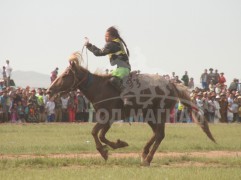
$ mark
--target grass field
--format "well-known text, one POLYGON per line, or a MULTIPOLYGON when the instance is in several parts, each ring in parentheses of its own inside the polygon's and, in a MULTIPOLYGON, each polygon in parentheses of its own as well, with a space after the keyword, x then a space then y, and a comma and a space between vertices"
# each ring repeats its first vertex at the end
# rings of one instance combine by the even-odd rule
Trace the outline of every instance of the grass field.
POLYGON ((213 144, 196 124, 166 124, 166 136, 159 148, 157 153, 153 160, 151 167, 144 167, 140 166, 140 154, 143 147, 152 134, 150 128, 145 124, 134 123, 130 125, 126 123, 115 123, 107 134, 107 138, 114 141, 118 139, 124 140, 129 143, 128 147, 116 150, 109 149, 109 159, 106 163, 97 153, 93 139, 91 135, 91 130, 94 124, 70 124, 65 123, 61 124, 0 124, 0 179, 87 179, 150 179, 220 179, 241 179, 241 124, 211 124, 210 128, 218 144, 213 144))

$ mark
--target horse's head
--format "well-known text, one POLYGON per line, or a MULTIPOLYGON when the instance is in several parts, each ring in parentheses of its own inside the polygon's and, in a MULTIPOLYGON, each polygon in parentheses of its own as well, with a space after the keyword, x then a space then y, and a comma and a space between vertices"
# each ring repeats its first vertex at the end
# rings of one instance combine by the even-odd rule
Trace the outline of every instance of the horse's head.
POLYGON ((82 82, 83 83, 85 81, 88 71, 77 64, 73 62, 70 61, 70 64, 68 68, 58 77, 56 79, 50 86, 47 90, 47 92, 49 95, 51 97, 56 94, 60 93, 61 94, 67 93, 74 90, 78 89, 82 82))
POLYGON ((49 95, 51 97, 56 94, 60 93, 62 94, 67 93, 73 90, 76 90, 86 79, 89 71, 79 65, 85 61, 83 61, 82 54, 79 52, 74 52, 69 58, 69 60, 70 66, 54 81, 48 89, 47 92, 49 95))

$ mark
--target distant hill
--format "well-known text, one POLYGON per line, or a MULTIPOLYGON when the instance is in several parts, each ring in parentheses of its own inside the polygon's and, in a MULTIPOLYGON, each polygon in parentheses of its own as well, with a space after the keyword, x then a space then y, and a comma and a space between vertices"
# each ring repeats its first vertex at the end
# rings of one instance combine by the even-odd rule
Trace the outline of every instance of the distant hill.
POLYGON ((12 74, 12 78, 14 81, 17 87, 21 87, 25 88, 27 86, 38 88, 36 87, 42 87, 46 88, 49 87, 50 83, 50 75, 43 74, 32 71, 13 71, 12 74))

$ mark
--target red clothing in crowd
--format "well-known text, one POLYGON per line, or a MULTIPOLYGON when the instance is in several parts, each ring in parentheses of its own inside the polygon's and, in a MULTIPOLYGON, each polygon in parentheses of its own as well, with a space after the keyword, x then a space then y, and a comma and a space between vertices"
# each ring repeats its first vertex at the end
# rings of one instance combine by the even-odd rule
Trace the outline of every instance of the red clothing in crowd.
POLYGON ((220 84, 224 84, 226 81, 225 77, 224 76, 220 76, 219 81, 220 84))

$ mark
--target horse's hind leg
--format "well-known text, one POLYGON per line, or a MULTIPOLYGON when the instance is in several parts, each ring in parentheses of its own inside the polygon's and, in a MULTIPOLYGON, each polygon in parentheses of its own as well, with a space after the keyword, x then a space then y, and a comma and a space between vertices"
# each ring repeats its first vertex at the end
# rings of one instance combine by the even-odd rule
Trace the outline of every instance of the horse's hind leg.
POLYGON ((143 149, 142 155, 141 158, 141 162, 143 163, 147 156, 150 150, 150 148, 153 144, 155 141, 155 136, 156 138, 155 133, 156 132, 154 132, 156 128, 156 124, 155 124, 152 122, 148 121, 148 125, 152 128, 153 134, 153 136, 151 138, 146 144, 143 149))
POLYGON ((108 151, 106 147, 107 146, 103 146, 100 141, 98 137, 98 135, 99 131, 103 128, 103 124, 101 124, 97 123, 93 128, 92 131, 92 135, 94 139, 96 144, 96 148, 104 159, 107 160, 108 158, 108 151))
POLYGON ((166 123, 162 122, 158 124, 156 124, 155 135, 155 141, 152 147, 150 152, 148 154, 146 158, 143 162, 142 165, 147 166, 149 166, 153 158, 153 157, 161 142, 164 139, 165 135, 165 124, 166 123))
POLYGON ((113 142, 108 140, 105 136, 109 129, 110 129, 111 125, 107 123, 106 123, 104 127, 102 129, 99 136, 100 141, 108 145, 112 148, 115 149, 124 147, 128 146, 128 143, 125 142, 118 139, 117 142, 113 142))

